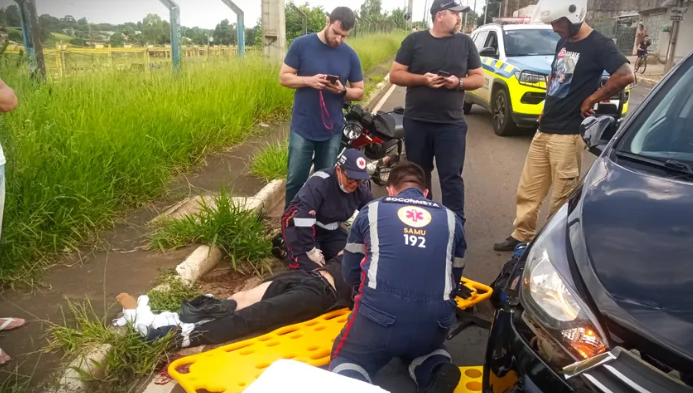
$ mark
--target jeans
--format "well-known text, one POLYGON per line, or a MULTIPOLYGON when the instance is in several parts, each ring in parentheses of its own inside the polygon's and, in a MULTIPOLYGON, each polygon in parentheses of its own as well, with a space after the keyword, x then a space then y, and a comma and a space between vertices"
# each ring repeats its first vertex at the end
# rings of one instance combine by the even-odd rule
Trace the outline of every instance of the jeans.
POLYGON ((341 133, 337 133, 330 140, 319 142, 314 142, 306 139, 291 131, 289 138, 288 173, 287 178, 285 200, 285 211, 295 196, 305 183, 309 176, 311 164, 314 163, 314 172, 316 171, 331 167, 335 165, 341 142, 341 133), (315 153, 315 157, 313 162, 313 153, 315 153))
POLYGON ((5 165, 3 164, 4 165, 0 165, 0 237, 1 239, 2 229, 3 213, 4 209, 5 199, 5 165))
POLYGON ((456 123, 446 124, 425 122, 411 119, 405 117, 403 125, 405 130, 405 144, 407 160, 421 166, 426 176, 426 186, 429 190, 428 198, 433 199, 431 175, 434 165, 434 158, 440 181, 442 196, 442 204, 457 214, 464 224, 465 220, 464 210, 465 200, 465 192, 462 174, 465 159, 467 124, 463 121, 456 123))

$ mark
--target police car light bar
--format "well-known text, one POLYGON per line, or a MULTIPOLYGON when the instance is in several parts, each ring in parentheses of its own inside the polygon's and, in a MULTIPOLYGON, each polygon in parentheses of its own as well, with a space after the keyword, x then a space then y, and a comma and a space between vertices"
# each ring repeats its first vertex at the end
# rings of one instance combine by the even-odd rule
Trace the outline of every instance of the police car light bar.
POLYGON ((492 19, 494 23, 503 24, 501 25, 508 24, 530 24, 531 22, 531 17, 493 17, 492 19))

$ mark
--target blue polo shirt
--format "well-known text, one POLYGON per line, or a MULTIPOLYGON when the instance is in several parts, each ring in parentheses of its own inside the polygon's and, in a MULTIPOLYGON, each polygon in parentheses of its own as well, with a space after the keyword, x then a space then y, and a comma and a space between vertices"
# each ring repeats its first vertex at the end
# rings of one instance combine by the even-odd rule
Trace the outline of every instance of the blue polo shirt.
MULTIPOLYGON (((347 86, 347 82, 355 83, 363 81, 363 76, 360 59, 354 50, 344 42, 334 49, 323 43, 318 37, 317 32, 296 38, 292 43, 284 59, 285 64, 297 70, 299 76, 312 76, 317 74, 338 75, 343 86, 347 86)), ((344 99, 341 95, 333 93, 326 89, 322 91, 326 107, 331 117, 333 128, 328 130, 323 123, 319 91, 310 87, 304 87, 295 90, 291 127, 291 131, 308 140, 316 142, 328 141, 334 135, 340 132, 344 122, 342 107, 344 99)), ((325 118, 325 123, 330 126, 329 119, 325 118)))

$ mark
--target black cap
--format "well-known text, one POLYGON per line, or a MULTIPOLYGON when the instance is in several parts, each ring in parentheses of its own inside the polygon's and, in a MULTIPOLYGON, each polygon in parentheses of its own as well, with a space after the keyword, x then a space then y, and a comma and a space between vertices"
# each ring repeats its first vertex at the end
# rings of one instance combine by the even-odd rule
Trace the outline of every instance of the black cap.
POLYGON ((456 11, 466 12, 470 10, 470 7, 462 4, 461 0, 434 0, 431 7, 431 15, 435 15, 438 12, 447 10, 456 11))

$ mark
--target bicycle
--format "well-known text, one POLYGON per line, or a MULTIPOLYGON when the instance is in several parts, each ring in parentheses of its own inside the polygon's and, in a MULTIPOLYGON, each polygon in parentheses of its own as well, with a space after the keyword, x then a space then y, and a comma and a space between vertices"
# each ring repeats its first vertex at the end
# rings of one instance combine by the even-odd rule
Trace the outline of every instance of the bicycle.
POLYGON ((639 72, 643 75, 646 70, 647 66, 647 58, 648 56, 649 55, 646 54, 638 56, 636 60, 634 73, 637 73, 641 68, 643 69, 639 72))

